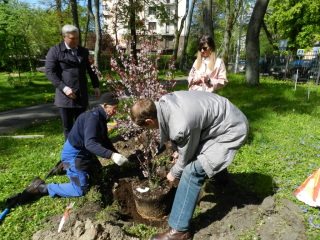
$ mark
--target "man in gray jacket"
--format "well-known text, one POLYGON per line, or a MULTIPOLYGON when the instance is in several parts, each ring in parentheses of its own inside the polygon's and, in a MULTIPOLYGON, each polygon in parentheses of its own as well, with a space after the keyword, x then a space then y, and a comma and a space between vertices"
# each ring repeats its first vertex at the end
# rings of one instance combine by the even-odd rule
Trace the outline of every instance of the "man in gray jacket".
POLYGON ((72 25, 66 25, 61 29, 63 41, 50 49, 47 55, 45 69, 46 76, 56 88, 54 104, 60 108, 60 111, 65 139, 66 140, 76 118, 82 113, 86 111, 88 104, 88 80, 86 76, 86 71, 88 72, 97 98, 100 98, 99 81, 97 76, 92 69, 88 58, 89 54, 88 49, 84 48, 79 45, 79 32, 78 28, 72 25))
POLYGON ((180 91, 167 94, 160 98, 159 102, 154 102, 149 99, 143 99, 135 103, 131 110, 131 118, 134 123, 142 127, 153 129, 159 129, 160 133, 160 147, 166 142, 170 140, 175 152, 175 164, 167 175, 167 179, 172 182, 176 179, 180 179, 169 220, 170 229, 163 233, 152 236, 152 240, 191 239, 191 235, 189 231, 189 225, 195 209, 198 195, 203 185, 205 174, 210 178, 226 168, 232 161, 237 151, 245 142, 247 138, 249 129, 248 122, 244 114, 227 99, 218 95, 212 93, 197 91, 180 91))

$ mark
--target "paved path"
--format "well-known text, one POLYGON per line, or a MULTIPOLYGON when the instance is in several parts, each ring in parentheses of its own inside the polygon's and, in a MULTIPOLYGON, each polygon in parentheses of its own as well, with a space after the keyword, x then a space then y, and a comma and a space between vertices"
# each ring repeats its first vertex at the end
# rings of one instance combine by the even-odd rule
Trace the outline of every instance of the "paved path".
MULTIPOLYGON (((46 103, 48 104, 38 105, 26 108, 21 108, 7 111, 3 112, 0 112, 0 134, 9 132, 17 128, 25 127, 32 124, 32 122, 44 122, 51 118, 60 118, 59 108, 52 103, 46 103)), ((187 83, 186 76, 181 78, 177 78, 177 85, 184 84, 182 83, 187 83)), ((93 105, 97 102, 95 96, 89 96, 89 105, 93 105)))
POLYGON ((17 128, 21 128, 27 126, 31 124, 37 120, 37 122, 43 122, 49 118, 53 118, 60 117, 59 111, 58 107, 54 106, 52 102, 47 104, 39 105, 26 108, 21 108, 7 111, 3 112, 0 112, 0 134, 11 131, 17 128))

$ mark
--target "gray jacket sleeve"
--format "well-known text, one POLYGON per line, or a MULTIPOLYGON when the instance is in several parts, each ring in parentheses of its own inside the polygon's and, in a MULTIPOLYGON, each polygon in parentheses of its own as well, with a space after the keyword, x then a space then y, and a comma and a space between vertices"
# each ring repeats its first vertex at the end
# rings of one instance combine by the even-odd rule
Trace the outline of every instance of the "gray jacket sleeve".
POLYGON ((184 131, 179 131, 176 135, 172 140, 177 147, 177 152, 178 150, 179 155, 178 159, 176 163, 171 169, 170 171, 173 177, 177 179, 180 179, 182 172, 185 167, 194 157, 196 153, 198 146, 200 138, 200 135, 201 131, 197 128, 193 128, 195 129, 187 129, 184 131))

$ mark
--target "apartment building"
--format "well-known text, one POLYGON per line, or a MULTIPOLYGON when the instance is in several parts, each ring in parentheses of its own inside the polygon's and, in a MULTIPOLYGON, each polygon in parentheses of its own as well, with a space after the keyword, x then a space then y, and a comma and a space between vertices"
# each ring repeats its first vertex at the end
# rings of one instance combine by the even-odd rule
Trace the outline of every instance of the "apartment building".
MULTIPOLYGON (((164 50, 165 54, 172 54, 174 46, 175 36, 175 32, 173 23, 168 22, 161 25, 159 20, 156 16, 156 10, 157 6, 149 5, 145 3, 140 12, 136 13, 140 19, 144 19, 145 29, 151 30, 162 36, 162 41, 159 41, 159 47, 164 50)), ((130 29, 127 28, 118 22, 117 23, 116 8, 119 7, 118 0, 110 0, 106 1, 102 1, 102 8, 104 31, 111 35, 113 38, 118 40, 121 46, 125 49, 126 47, 125 40, 124 36, 130 33, 130 29)), ((185 13, 186 9, 186 0, 179 0, 178 5, 178 30, 181 24, 181 20, 185 13)), ((163 3, 168 14, 174 15, 175 0, 161 0, 163 3)), ((183 45, 185 36, 186 26, 186 20, 183 29, 180 36, 179 43, 178 55, 182 54, 180 49, 181 49, 183 45)), ((137 42, 137 50, 140 50, 139 42, 137 42)), ((127 52, 130 50, 126 48, 127 52)), ((137 29, 137 34, 139 31, 137 29)), ((129 16, 128 19, 129 22, 129 16)))

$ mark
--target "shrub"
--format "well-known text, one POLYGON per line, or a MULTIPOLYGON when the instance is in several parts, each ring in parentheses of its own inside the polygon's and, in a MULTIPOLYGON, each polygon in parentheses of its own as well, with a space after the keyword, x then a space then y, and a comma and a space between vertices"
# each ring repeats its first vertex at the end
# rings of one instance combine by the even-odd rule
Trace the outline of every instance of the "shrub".
MULTIPOLYGON (((143 160, 138 156, 144 176, 148 178, 152 188, 157 179, 157 172, 158 168, 156 156, 158 151, 159 134, 158 130, 143 129, 134 124, 131 120, 129 115, 131 108, 135 102, 143 98, 149 98, 155 101, 159 100, 162 96, 172 91, 175 83, 171 70, 175 69, 173 59, 166 56, 161 59, 162 50, 158 48, 158 38, 153 34, 138 37, 141 44, 141 50, 137 55, 137 59, 131 54, 126 56, 118 45, 118 56, 110 58, 111 69, 116 72, 119 78, 118 80, 106 73, 106 85, 108 90, 116 92, 123 100, 123 109, 116 115, 115 119, 118 124, 119 133, 126 141, 131 137, 135 137, 144 145, 143 156, 143 160), (158 76, 158 66, 165 66, 169 69, 166 73, 165 78, 159 81, 158 76)), ((127 49, 130 43, 127 43, 127 49)), ((96 70, 101 77, 100 73, 96 70)))

